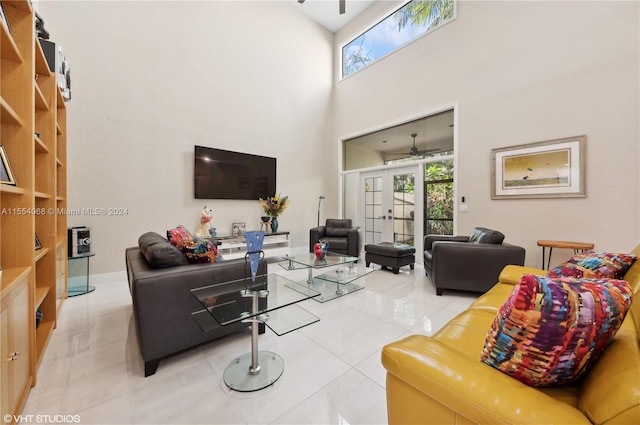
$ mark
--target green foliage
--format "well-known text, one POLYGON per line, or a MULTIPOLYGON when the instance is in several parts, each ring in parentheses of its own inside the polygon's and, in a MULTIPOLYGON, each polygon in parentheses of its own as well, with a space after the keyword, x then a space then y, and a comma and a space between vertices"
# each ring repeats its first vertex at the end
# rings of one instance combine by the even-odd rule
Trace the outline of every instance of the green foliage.
POLYGON ((412 172, 411 174, 404 174, 395 176, 394 181, 394 192, 399 193, 397 192, 408 193, 414 193, 415 183, 415 176, 412 172))
POLYGON ((453 201, 453 160, 447 160, 439 162, 425 165, 425 227, 425 234, 453 234, 453 214, 454 210, 453 201))
POLYGON ((454 9, 454 0, 413 0, 404 7, 400 9, 394 14, 394 18, 398 26, 399 31, 403 29, 408 23, 415 26, 422 26, 426 25, 430 28, 436 27, 453 17, 454 9))

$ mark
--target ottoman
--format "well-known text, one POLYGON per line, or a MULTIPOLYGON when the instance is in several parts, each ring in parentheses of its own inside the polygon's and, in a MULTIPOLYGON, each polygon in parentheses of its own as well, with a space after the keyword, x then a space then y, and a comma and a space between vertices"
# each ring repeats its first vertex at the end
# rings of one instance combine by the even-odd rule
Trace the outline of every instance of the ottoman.
POLYGON ((415 255, 415 248, 412 246, 404 244, 387 242, 378 242, 380 243, 366 244, 365 248, 366 255, 365 256, 366 266, 369 266, 371 262, 378 264, 384 268, 388 267, 392 269, 395 275, 399 273, 399 268, 408 264, 412 270, 414 269, 415 255))

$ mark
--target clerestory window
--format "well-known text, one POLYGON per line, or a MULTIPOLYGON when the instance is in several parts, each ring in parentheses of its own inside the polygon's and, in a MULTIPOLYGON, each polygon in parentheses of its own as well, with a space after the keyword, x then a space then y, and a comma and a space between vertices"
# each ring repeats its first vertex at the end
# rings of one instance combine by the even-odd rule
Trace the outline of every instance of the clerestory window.
POLYGON ((455 18, 455 0, 412 0, 397 9, 342 47, 342 78, 346 77, 378 60, 405 45, 411 41, 444 24, 455 18))

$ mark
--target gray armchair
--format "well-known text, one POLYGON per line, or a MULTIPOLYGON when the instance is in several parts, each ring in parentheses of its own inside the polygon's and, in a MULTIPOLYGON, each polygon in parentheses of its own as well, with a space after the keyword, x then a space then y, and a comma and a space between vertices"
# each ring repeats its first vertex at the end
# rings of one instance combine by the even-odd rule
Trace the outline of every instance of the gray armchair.
POLYGON ((496 284, 501 271, 507 264, 524 265, 526 252, 524 248, 509 244, 503 243, 504 235, 500 232, 486 228, 476 227, 471 236, 427 235, 424 239, 424 266, 426 275, 430 277, 436 289, 436 295, 442 295, 444 289, 463 290, 484 293, 496 284))
POLYGON ((329 246, 328 250, 331 252, 356 257, 360 257, 361 243, 360 227, 352 225, 352 219, 327 219, 325 225, 310 229, 309 246, 309 252, 314 252, 313 246, 320 240, 326 241, 329 246))

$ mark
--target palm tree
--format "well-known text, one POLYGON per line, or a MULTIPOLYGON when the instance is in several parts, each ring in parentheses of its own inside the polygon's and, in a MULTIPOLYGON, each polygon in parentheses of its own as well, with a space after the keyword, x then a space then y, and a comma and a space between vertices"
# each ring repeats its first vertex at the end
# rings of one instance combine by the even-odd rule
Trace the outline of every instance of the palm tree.
POLYGON ((409 23, 416 26, 422 26, 426 25, 430 28, 435 27, 448 20, 453 16, 454 8, 454 0, 413 0, 397 11, 394 15, 399 31, 401 30, 409 23))

